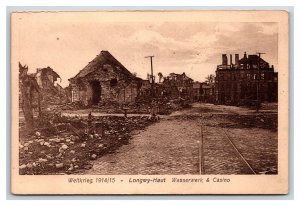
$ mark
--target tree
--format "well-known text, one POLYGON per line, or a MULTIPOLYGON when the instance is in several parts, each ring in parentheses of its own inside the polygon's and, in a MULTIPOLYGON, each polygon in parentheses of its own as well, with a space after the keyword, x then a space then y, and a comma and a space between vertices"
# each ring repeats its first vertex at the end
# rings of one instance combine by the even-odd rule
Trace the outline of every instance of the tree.
POLYGON ((28 70, 28 66, 24 65, 23 67, 19 62, 19 72, 20 88, 22 99, 22 108, 24 115, 25 120, 27 129, 30 130, 32 129, 34 125, 33 116, 33 100, 34 92, 38 92, 38 104, 39 116, 41 115, 40 100, 40 92, 38 84, 35 78, 27 74, 28 70))
POLYGON ((159 79, 159 83, 161 83, 162 78, 163 80, 163 75, 160 71, 158 74, 159 79))
POLYGON ((215 75, 209 74, 211 75, 208 75, 205 79, 207 80, 204 82, 211 84, 209 83, 214 83, 215 81, 215 75))

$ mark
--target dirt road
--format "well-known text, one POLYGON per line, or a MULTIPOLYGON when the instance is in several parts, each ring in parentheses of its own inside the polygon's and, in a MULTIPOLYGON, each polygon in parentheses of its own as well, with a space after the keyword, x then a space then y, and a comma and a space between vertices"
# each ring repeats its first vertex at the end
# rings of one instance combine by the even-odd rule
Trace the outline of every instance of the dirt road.
POLYGON ((204 137, 203 141, 204 145, 203 149, 205 174, 253 174, 253 172, 238 154, 226 137, 228 135, 245 159, 257 174, 277 174, 277 132, 271 129, 265 128, 264 118, 268 119, 270 113, 274 119, 276 114, 270 111, 262 117, 261 114, 256 114, 251 110, 243 108, 197 103, 192 108, 176 112, 167 117, 163 117, 160 121, 133 135, 128 145, 122 146, 117 152, 106 155, 94 161, 93 168, 83 173, 88 174, 109 174, 113 175, 122 174, 135 175, 140 174, 144 175, 165 174, 198 174, 198 150, 197 141, 199 140, 200 128, 202 124, 204 137), (247 124, 254 119, 263 124, 247 124))

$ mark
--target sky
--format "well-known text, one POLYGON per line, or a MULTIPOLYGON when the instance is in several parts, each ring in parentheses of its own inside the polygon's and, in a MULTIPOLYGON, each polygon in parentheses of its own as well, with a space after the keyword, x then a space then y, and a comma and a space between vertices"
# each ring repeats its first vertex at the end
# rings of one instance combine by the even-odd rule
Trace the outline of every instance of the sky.
POLYGON ((60 84, 64 87, 69 84, 68 79, 74 76, 103 50, 107 50, 131 72, 144 79, 150 71, 150 60, 144 56, 154 55, 153 64, 155 76, 159 71, 165 76, 172 72, 179 73, 185 73, 196 81, 205 81, 205 77, 215 73, 217 65, 221 64, 221 54, 231 54, 235 54, 238 53, 242 58, 245 51, 249 54, 254 54, 258 52, 263 52, 262 58, 274 66, 277 72, 278 46, 278 23, 266 22, 206 22, 146 21, 130 22, 114 20, 106 22, 102 20, 82 21, 78 18, 67 19, 55 18, 39 18, 33 15, 26 15, 16 19, 17 24, 13 25, 13 31, 16 37, 13 42, 17 52, 18 61, 28 66, 31 73, 35 72, 37 68, 41 68, 49 66, 57 72, 62 78, 60 84))

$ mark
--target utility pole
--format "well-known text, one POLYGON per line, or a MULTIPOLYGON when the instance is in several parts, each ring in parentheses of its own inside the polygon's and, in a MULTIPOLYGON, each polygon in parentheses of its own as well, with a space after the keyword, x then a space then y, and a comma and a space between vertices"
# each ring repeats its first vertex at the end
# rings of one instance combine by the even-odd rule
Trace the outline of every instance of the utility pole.
POLYGON ((258 112, 260 107, 260 76, 261 78, 260 71, 260 64, 261 54, 265 54, 266 53, 257 52, 258 56, 258 71, 257 86, 257 101, 256 108, 256 112, 258 112))
POLYGON ((147 56, 144 58, 150 58, 151 66, 151 94, 153 98, 154 96, 154 80, 153 69, 153 65, 152 58, 155 56, 147 56))

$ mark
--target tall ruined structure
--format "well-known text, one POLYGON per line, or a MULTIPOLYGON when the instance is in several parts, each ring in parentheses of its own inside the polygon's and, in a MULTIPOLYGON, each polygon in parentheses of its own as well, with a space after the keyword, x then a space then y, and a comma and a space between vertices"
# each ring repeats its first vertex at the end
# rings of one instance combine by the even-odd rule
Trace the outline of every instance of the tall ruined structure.
POLYGON ((235 63, 232 62, 232 55, 230 55, 230 61, 228 64, 227 55, 225 54, 222 55, 222 64, 217 66, 215 83, 216 103, 222 104, 239 105, 251 101, 269 102, 273 102, 277 101, 278 95, 278 73, 274 71, 273 65, 270 67, 269 63, 264 60, 257 55, 247 55, 245 51, 243 58, 239 60, 239 54, 235 54, 235 63))
POLYGON ((136 77, 130 72, 117 60, 107 51, 100 51, 102 52, 98 55, 74 77, 69 79, 71 90, 72 102, 80 102, 86 105, 95 105, 108 103, 113 102, 121 104, 134 102, 139 92, 142 83, 141 79, 136 77))

